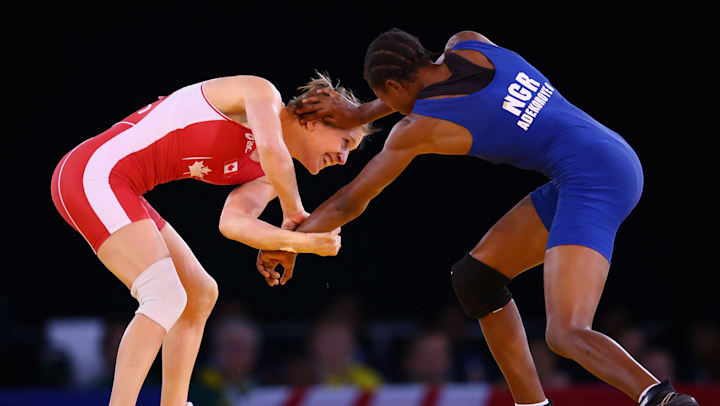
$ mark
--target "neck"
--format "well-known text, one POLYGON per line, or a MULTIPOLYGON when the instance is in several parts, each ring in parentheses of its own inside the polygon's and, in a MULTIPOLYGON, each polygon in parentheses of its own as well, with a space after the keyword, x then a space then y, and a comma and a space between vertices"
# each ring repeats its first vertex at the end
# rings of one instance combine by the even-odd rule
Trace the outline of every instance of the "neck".
POLYGON ((424 66, 419 69, 418 74, 420 89, 422 89, 434 83, 440 82, 449 79, 452 75, 452 73, 448 67, 443 63, 439 64, 429 64, 424 66))

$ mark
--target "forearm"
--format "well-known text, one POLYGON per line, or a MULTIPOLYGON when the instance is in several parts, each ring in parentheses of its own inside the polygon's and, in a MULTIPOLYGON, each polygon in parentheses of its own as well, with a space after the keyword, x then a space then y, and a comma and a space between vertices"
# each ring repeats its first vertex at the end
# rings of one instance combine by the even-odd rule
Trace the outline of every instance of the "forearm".
MULTIPOLYGON (((307 232, 324 232, 331 231, 351 221, 361 215, 372 200, 402 172, 417 155, 426 150, 425 144, 416 139, 420 137, 410 137, 409 141, 392 139, 397 136, 397 132, 391 132, 383 150, 372 159, 355 178, 352 182, 340 189, 310 214, 296 231, 307 232)), ((413 122, 406 118, 394 127, 393 131, 401 131, 408 126, 408 122, 413 122)), ((407 137, 418 135, 413 132, 407 137)))
POLYGON ((278 196, 284 214, 297 213, 304 210, 298 189, 292 158, 287 150, 283 151, 267 151, 261 152, 261 167, 268 178, 278 196))
POLYGON ((345 189, 341 189, 316 209, 312 213, 296 230, 300 232, 328 232, 342 226, 360 216, 364 211, 370 201, 362 202, 352 202, 345 189))
POLYGON ((223 220, 220 225, 220 231, 226 238, 237 241, 254 248, 262 250, 281 250, 293 252, 307 252, 307 236, 301 233, 281 229, 263 221, 249 216, 235 216, 223 220))
POLYGON ((252 129, 262 169, 268 178, 278 196, 285 215, 298 213, 304 211, 298 190, 292 158, 282 136, 282 124, 279 116, 284 107, 278 91, 267 80, 261 79, 247 89, 244 94, 245 108, 247 119, 252 129))
POLYGON ((385 104, 380 98, 370 102, 364 103, 360 106, 360 112, 359 116, 363 124, 369 123, 383 117, 388 115, 394 112, 394 110, 385 104))

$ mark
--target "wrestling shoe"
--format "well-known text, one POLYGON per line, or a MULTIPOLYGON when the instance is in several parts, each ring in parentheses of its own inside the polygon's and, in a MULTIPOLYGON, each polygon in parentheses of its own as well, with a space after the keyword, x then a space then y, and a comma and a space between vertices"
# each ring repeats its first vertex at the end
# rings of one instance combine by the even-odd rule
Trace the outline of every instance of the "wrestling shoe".
POLYGON ((649 390, 640 402, 638 406, 699 406, 698 402, 691 396, 676 392, 674 387, 670 384, 669 380, 666 380, 650 389, 649 390))

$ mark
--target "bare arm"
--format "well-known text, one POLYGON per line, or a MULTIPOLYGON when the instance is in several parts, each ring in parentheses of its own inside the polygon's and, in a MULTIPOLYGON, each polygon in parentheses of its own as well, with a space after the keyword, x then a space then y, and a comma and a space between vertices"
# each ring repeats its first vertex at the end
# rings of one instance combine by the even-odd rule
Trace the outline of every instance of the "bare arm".
POLYGON ((225 237, 245 244, 254 248, 265 250, 283 250, 293 252, 315 253, 319 255, 335 255, 339 247, 339 237, 336 233, 308 234, 282 229, 258 219, 259 216, 270 201, 275 198, 276 193, 266 177, 263 177, 244 184, 233 190, 227 198, 220 217, 219 230, 225 237))
POLYGON ((360 118, 360 125, 369 123, 376 120, 386 116, 396 111, 386 105, 383 100, 377 98, 370 102, 364 103, 359 106, 360 112, 359 116, 360 118))
POLYGON ((245 90, 245 109, 248 121, 252 128, 260 158, 262 169, 269 179, 280 200, 283 213, 285 218, 290 218, 304 211, 298 189, 292 158, 284 142, 282 134, 282 128, 279 115, 284 105, 279 94, 273 85, 266 81, 254 83, 245 90))
MULTIPOLYGON (((321 119, 329 124, 344 128, 353 128, 376 120, 395 112, 380 99, 378 99, 356 106, 343 98, 336 92, 330 89, 324 89, 319 91, 317 96, 312 96, 303 100, 303 105, 297 111, 303 121, 311 121, 321 119)), ((435 63, 439 64, 443 62, 446 54, 460 41, 475 40, 495 45, 484 36, 474 31, 461 31, 452 36, 448 41, 442 54, 435 63)))
POLYGON ((315 232, 323 230, 331 230, 347 223, 361 215, 365 210, 370 201, 374 198, 402 172, 416 155, 412 150, 397 150, 390 148, 386 148, 373 158, 358 176, 349 184, 338 191, 314 211, 311 215, 297 230, 304 232, 315 232))
POLYGON ((375 197, 396 178, 400 175, 413 159, 418 155, 429 152, 420 135, 416 137, 414 133, 423 130, 418 126, 413 126, 414 120, 407 117, 394 126, 381 152, 377 154, 349 184, 342 188, 312 212, 311 216, 296 230, 304 232, 315 232, 332 230, 345 224, 362 214, 371 200, 375 197))
POLYGON ((228 115, 234 115, 245 116, 253 132, 263 170, 279 197, 285 219, 305 213, 299 193, 292 158, 284 142, 279 114, 284 107, 280 94, 272 83, 262 78, 254 76, 237 76, 217 79, 207 83, 205 87, 208 96, 216 107, 228 115))
MULTIPOLYGON (((338 191, 313 212, 310 217, 301 224, 297 231, 310 232, 316 232, 334 229, 352 220, 362 214, 370 201, 403 172, 412 160, 418 155, 430 152, 431 144, 426 141, 427 131, 422 125, 415 125, 416 121, 409 115, 394 126, 388 138, 382 151, 371 160, 353 181, 338 191)), ((292 277, 295 259, 294 255, 281 252, 270 252, 260 251, 256 265, 260 272, 273 272, 278 264, 283 266, 284 272, 279 284, 284 284, 292 277)))
POLYGON ((321 119, 325 122, 332 125, 343 128, 353 128, 361 125, 366 124, 395 112, 380 99, 379 99, 356 106, 341 96, 336 91, 329 89, 321 89, 317 95, 309 97, 303 100, 303 105, 295 111, 301 115, 301 121, 310 121, 321 119))

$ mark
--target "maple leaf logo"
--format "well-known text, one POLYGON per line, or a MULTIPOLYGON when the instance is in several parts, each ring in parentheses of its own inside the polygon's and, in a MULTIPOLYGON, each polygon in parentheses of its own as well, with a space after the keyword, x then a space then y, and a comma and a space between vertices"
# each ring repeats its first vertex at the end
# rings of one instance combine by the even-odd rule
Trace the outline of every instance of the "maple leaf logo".
POLYGON ((213 171, 205 165, 203 161, 195 161, 193 164, 188 166, 189 172, 184 173, 189 175, 201 179, 207 174, 213 171))

